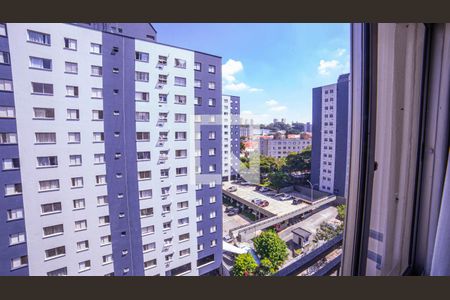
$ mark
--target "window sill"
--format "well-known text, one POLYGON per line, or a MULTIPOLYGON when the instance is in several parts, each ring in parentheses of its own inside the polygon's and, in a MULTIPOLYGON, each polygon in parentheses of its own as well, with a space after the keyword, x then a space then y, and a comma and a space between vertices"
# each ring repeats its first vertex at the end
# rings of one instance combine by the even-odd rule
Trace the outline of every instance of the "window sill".
POLYGON ((179 228, 181 227, 184 227, 189 225, 189 223, 180 225, 176 226, 179 228))
POLYGON ((76 47, 75 49, 64 47, 63 48, 64 50, 77 51, 76 47))
POLYGON ((108 265, 113 263, 113 261, 109 261, 111 262, 106 262, 102 263, 102 266, 108 265))
POLYGON ((89 250, 89 248, 84 248, 86 249, 77 250, 76 253, 79 253, 84 252, 89 250))
POLYGON ((48 261, 60 258, 65 256, 65 254, 61 254, 63 255, 57 255, 49 258, 45 258, 44 261, 48 261))
POLYGON ((25 242, 27 241, 22 241, 24 242, 20 242, 11 244, 10 243, 8 247, 12 247, 18 245, 27 243, 25 242))
POLYGON ((109 226, 110 224, 111 223, 107 223, 105 224, 99 224, 98 227, 100 227, 109 226))
POLYGON ((145 236, 152 235, 155 233, 153 232, 149 233, 146 233, 141 235, 141 236, 145 236))
POLYGON ((38 145, 52 145, 57 143, 55 142, 36 142, 33 144, 38 145))
POLYGON ((78 211, 83 210, 86 208, 84 207, 80 208, 73 208, 73 211, 78 211))
POLYGON ((51 192, 58 191, 61 189, 57 188, 55 189, 41 190, 38 191, 38 193, 42 193, 51 192))
POLYGON ((79 98, 79 96, 77 95, 67 95, 64 97, 69 98, 79 98))
POLYGON ((103 97, 91 97, 91 99, 103 99, 103 97))
POLYGON ((20 170, 20 168, 12 168, 8 169, 3 169, 2 171, 6 172, 7 171, 11 171, 20 170))
POLYGON ((39 118, 35 117, 35 118, 32 119, 34 120, 55 120, 55 118, 39 118))
POLYGON ((86 231, 87 229, 88 228, 85 228, 81 229, 75 229, 74 232, 86 231))
POLYGON ((58 166, 59 165, 55 165, 51 166, 37 166, 36 169, 42 169, 53 168, 57 168, 58 166))
POLYGON ((91 268, 85 268, 87 269, 79 270, 78 273, 81 273, 91 270, 91 268))
POLYGON ((50 72, 53 70, 51 69, 40 68, 34 67, 29 67, 29 69, 34 70, 45 71, 50 72))
POLYGON ((63 211, 53 211, 55 212, 42 213, 39 215, 44 216, 51 215, 60 213, 63 211))
POLYGON ((69 167, 73 167, 82 166, 81 164, 76 164, 78 165, 69 165, 69 167))
POLYGON ((80 119, 66 119, 66 121, 80 121, 80 119))
POLYGON ((26 264, 13 268, 11 268, 10 271, 14 271, 28 266, 28 264, 26 264))
POLYGON ((107 245, 112 245, 112 244, 110 241, 109 243, 101 244, 100 243, 100 247, 109 246, 107 245))
POLYGON ((73 75, 78 75, 77 71, 76 73, 74 72, 67 72, 67 71, 63 73, 73 75))
POLYGON ((72 191, 74 189, 80 189, 84 187, 82 186, 78 186, 76 187, 71 187, 72 191))

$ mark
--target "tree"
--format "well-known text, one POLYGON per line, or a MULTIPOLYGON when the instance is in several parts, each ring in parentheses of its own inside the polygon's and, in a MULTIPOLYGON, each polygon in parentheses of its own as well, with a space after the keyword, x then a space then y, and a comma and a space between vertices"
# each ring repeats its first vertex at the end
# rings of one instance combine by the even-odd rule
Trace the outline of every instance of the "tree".
POLYGON ((236 259, 233 267, 231 272, 233 276, 251 276, 254 274, 257 267, 258 266, 253 257, 250 253, 247 253, 243 254, 239 254, 236 259))
POLYGON ((269 174, 268 179, 270 183, 270 186, 277 190, 277 192, 279 192, 281 188, 288 186, 290 183, 290 179, 288 175, 284 172, 280 171, 276 171, 269 174))
POLYGON ((260 265, 257 268, 255 274, 258 276, 270 276, 276 272, 276 271, 273 266, 269 259, 265 258, 260 261, 260 265))
POLYGON ((286 158, 286 170, 289 172, 306 172, 310 171, 311 167, 311 146, 307 146, 300 152, 293 152, 289 154, 286 158))
POLYGON ((269 260, 272 266, 272 270, 274 271, 278 270, 280 266, 284 263, 288 256, 288 249, 286 244, 277 234, 274 230, 269 230, 263 232, 257 237, 253 241, 256 251, 262 260, 267 259, 269 260))
POLYGON ((337 206, 337 210, 338 214, 337 219, 341 221, 344 221, 345 217, 346 209, 346 205, 345 204, 337 206))
POLYGON ((243 141, 241 139, 240 144, 240 151, 242 154, 245 150, 245 145, 243 141))

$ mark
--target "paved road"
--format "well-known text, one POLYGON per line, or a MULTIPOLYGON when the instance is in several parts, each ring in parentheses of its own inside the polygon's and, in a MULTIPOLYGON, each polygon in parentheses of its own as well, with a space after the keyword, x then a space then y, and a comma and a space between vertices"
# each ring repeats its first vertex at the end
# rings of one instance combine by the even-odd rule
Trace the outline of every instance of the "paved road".
MULTIPOLYGON (((229 235, 229 230, 230 230, 237 227, 242 225, 246 225, 251 223, 252 222, 243 216, 238 214, 233 216, 228 216, 224 211, 223 213, 223 234, 224 236, 229 235)), ((223 211, 225 210, 225 206, 223 206, 223 211)))

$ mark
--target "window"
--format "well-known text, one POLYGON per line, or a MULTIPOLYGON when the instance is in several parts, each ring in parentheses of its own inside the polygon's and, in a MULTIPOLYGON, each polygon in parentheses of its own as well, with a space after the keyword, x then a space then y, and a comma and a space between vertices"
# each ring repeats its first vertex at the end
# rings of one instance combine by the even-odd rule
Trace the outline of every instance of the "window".
POLYGON ((7 170, 12 170, 19 169, 20 167, 20 163, 19 158, 7 158, 3 159, 2 167, 4 171, 7 170))
POLYGON ((76 86, 71 86, 67 85, 66 88, 66 97, 78 97, 79 95, 79 88, 76 86))
POLYGON ((217 244, 217 240, 215 239, 213 240, 211 240, 210 245, 211 247, 215 247, 217 244))
POLYGON ((194 104, 197 105, 202 105, 202 98, 200 97, 195 97, 194 100, 194 104))
POLYGON ((96 143, 100 142, 104 142, 104 133, 102 132, 94 132, 93 135, 93 142, 96 143))
POLYGON ((45 191, 58 190, 60 186, 59 184, 59 180, 57 179, 53 179, 55 180, 49 180, 39 181, 39 191, 45 191))
POLYGON ((162 206, 163 213, 169 213, 171 210, 171 205, 169 204, 165 205, 162 206))
POLYGON ((167 94, 159 94, 159 103, 167 103, 167 94))
POLYGON ((67 49, 73 50, 77 50, 77 40, 68 38, 64 38, 64 48, 67 49))
POLYGON ((179 219, 178 220, 178 224, 179 228, 180 226, 184 226, 189 224, 189 218, 187 217, 179 219))
POLYGON ((98 153, 100 154, 94 154, 94 164, 104 164, 105 162, 105 155, 102 153, 98 153))
POLYGON ((56 225, 45 227, 43 229, 43 236, 46 237, 63 234, 64 232, 63 224, 58 224, 60 225, 56 225))
POLYGON ((139 193, 139 199, 147 199, 152 198, 152 191, 151 189, 148 189, 144 190, 140 190, 139 193))
POLYGON ((188 98, 184 95, 175 95, 175 104, 186 104, 186 100, 188 98))
POLYGON ((154 216, 153 215, 153 208, 145 208, 140 210, 140 214, 141 218, 146 217, 154 216))
POLYGON ((74 210, 83 209, 85 208, 85 199, 76 199, 74 200, 73 201, 73 208, 74 210))
POLYGON ((102 52, 102 46, 101 44, 91 43, 90 48, 90 53, 97 54, 101 54, 102 52))
POLYGON ((58 213, 62 211, 62 209, 61 202, 53 202, 55 203, 42 204, 41 207, 41 214, 45 214, 58 213))
POLYGON ((136 132, 136 137, 137 141, 149 141, 150 139, 150 132, 136 132))
POLYGON ((141 72, 137 71, 135 73, 135 81, 146 82, 150 81, 149 80, 149 73, 145 72, 141 72))
POLYGON ((146 235, 153 234, 154 232, 154 225, 150 225, 152 226, 146 226, 141 228, 141 233, 143 236, 146 235))
POLYGON ((75 221, 75 231, 77 231, 86 230, 87 228, 87 221, 85 220, 78 220, 80 221, 75 221))
MULTIPOLYGON (((43 83, 32 82, 32 92, 33 94, 46 95, 53 95, 53 84, 49 84, 43 83)), ((0 83, 0 90, 1 88, 1 81, 0 83)))
POLYGON ((97 206, 101 206, 109 204, 108 203, 108 197, 105 195, 101 195, 103 196, 97 196, 97 206))
POLYGON ((195 62, 194 65, 194 70, 197 71, 201 71, 201 63, 197 62, 195 62))
POLYGON ((216 216, 216 211, 211 211, 210 214, 210 218, 215 218, 216 216))
POLYGON ((149 122, 150 116, 149 112, 137 112, 135 113, 136 121, 141 122, 149 122))
POLYGON ((58 166, 58 163, 57 156, 47 156, 45 157, 37 157, 37 166, 41 168, 50 167, 54 167, 58 166))
POLYGON ((53 108, 33 108, 34 116, 35 119, 41 119, 50 120, 54 120, 55 116, 55 113, 53 108))
POLYGON ((210 140, 214 140, 215 138, 215 131, 210 131, 208 134, 208 139, 210 140))
POLYGON ((150 160, 150 151, 139 151, 141 152, 137 152, 137 160, 150 160))
POLYGON ((79 115, 79 110, 77 109, 67 109, 67 120, 79 120, 80 114, 79 115))
POLYGON ((65 251, 65 246, 62 246, 58 247, 45 250, 45 255, 46 259, 54 258, 64 256, 66 252, 65 251))
POLYGON ((2 23, 0 23, 0 36, 5 36, 6 38, 7 34, 6 29, 6 24, 2 23))
POLYGON ((144 254, 146 252, 150 252, 155 250, 156 248, 156 244, 155 242, 151 242, 153 243, 143 244, 143 250, 144 254))
POLYGON ((23 209, 21 208, 16 208, 18 209, 13 209, 7 210, 7 221, 17 220, 19 219, 23 219, 23 209))
MULTIPOLYGON (((152 259, 148 261, 145 261, 144 264, 144 269, 148 269, 153 268, 157 266, 157 261, 156 259, 152 259)), ((149 249, 148 251, 150 251, 149 249)))
POLYGON ((186 176, 187 174, 187 167, 179 167, 181 168, 176 168, 176 175, 179 176, 186 176))
POLYGON ((187 132, 175 132, 175 140, 186 140, 187 138, 187 132))
POLYGON ((167 65, 167 58, 168 57, 159 55, 158 59, 158 63, 159 65, 163 65, 163 66, 167 65))
POLYGON ((204 249, 204 245, 202 244, 198 244, 198 251, 202 251, 204 249))
POLYGON ((194 87, 197 88, 201 88, 202 83, 201 80, 196 80, 198 79, 194 80, 194 87))
POLYGON ((65 73, 76 74, 78 73, 78 65, 77 63, 69 62, 65 62, 65 73))
POLYGON ((10 107, 0 106, 0 118, 15 118, 15 109, 14 107, 10 107))
POLYGON ((175 76, 175 86, 181 86, 185 87, 186 85, 186 78, 182 77, 179 77, 175 76))
POLYGON ((209 82, 208 85, 208 89, 213 90, 215 89, 215 82, 209 82))
POLYGON ((92 119, 95 120, 103 120, 103 110, 92 110, 92 119))
POLYGON ((103 90, 100 88, 92 88, 91 91, 91 98, 95 99, 99 99, 103 98, 103 90))
POLYGON ((167 222, 164 222, 163 225, 163 230, 170 230, 171 228, 171 221, 167 222))
POLYGON ((112 254, 110 254, 102 256, 102 264, 105 265, 113 262, 113 258, 112 254))
POLYGON ((161 195, 163 196, 167 196, 169 195, 170 187, 162 187, 161 190, 161 195))
POLYGON ((209 187, 212 188, 214 188, 216 186, 216 182, 214 181, 213 181, 209 183, 209 187))
POLYGON ((112 238, 111 240, 111 235, 107 235, 105 236, 101 236, 100 241, 100 245, 102 246, 111 244, 112 238))
POLYGON ((187 157, 187 150, 183 149, 181 150, 176 150, 175 153, 176 158, 182 158, 187 157))
POLYGON ((149 60, 149 54, 144 52, 140 52, 136 51, 135 54, 135 59, 138 61, 144 62, 148 62, 149 60))
MULTIPOLYGON (((91 261, 89 260, 85 260, 87 261, 80 262, 79 265, 79 272, 81 272, 85 271, 90 270, 91 266, 91 261)), ((83 250, 78 250, 81 251, 83 250)))
POLYGON ((216 196, 210 196, 209 204, 210 203, 215 203, 216 201, 216 196))
POLYGON ((19 232, 21 233, 10 234, 9 237, 9 244, 10 246, 22 243, 26 242, 25 241, 25 233, 23 232, 19 232))
POLYGON ((45 33, 38 32, 30 30, 27 31, 28 35, 28 41, 31 42, 46 45, 50 45, 51 43, 50 35, 45 33))
POLYGON ((0 91, 13 91, 13 87, 12 82, 11 80, 1 79, 0 80, 0 91))
POLYGON ((108 225, 110 222, 109 216, 103 216, 99 217, 99 226, 108 225))
POLYGON ((71 178, 71 188, 79 188, 83 187, 83 177, 75 177, 71 178))
POLYGON ((106 175, 96 175, 96 185, 105 185, 106 183, 106 175))
POLYGON ((0 144, 17 144, 17 134, 15 133, 0 133, 0 144))
POLYGON ((165 178, 169 177, 169 169, 162 169, 161 168, 160 173, 161 178, 165 178))
POLYGON ((179 256, 182 257, 190 255, 190 249, 188 249, 190 248, 179 251, 179 256))
POLYGON ((138 179, 141 180, 147 180, 151 179, 151 171, 139 171, 138 174, 138 179))
POLYGON ((158 79, 158 84, 162 84, 163 85, 167 84, 167 81, 168 75, 159 74, 158 79))
POLYGON ((28 258, 25 254, 25 256, 23 256, 11 259, 11 270, 23 267, 28 265, 28 258))
POLYGON ((216 164, 213 164, 209 165, 209 172, 215 172, 216 170, 216 164))
POLYGON ((183 202, 178 202, 177 205, 177 209, 180 210, 187 209, 189 206, 189 202, 187 201, 181 201, 183 202))
POLYGON ((214 74, 216 71, 216 67, 213 65, 209 65, 208 68, 208 72, 214 74))
POLYGON ((70 155, 69 158, 69 166, 80 166, 82 163, 82 156, 80 155, 70 155))
POLYGON ((186 60, 177 58, 175 58, 175 66, 176 68, 180 68, 185 69, 186 67, 186 60))
POLYGON ((203 236, 203 231, 204 230, 200 229, 198 230, 197 231, 197 237, 199 237, 203 236))
POLYGON ((216 148, 210 148, 208 151, 209 156, 212 156, 216 155, 216 148))
POLYGON ((91 65, 91 76, 102 76, 102 68, 101 66, 91 65))
POLYGON ((177 185, 176 189, 177 193, 186 193, 188 190, 188 185, 186 184, 182 184, 184 185, 177 185))
POLYGON ((168 132, 160 132, 159 135, 159 141, 167 141, 168 139, 168 132))
POLYGON ((138 101, 143 101, 148 102, 149 100, 149 93, 147 92, 135 92, 135 100, 138 101))
POLYGON ((80 143, 81 141, 81 134, 78 132, 69 132, 68 135, 68 143, 72 144, 75 143, 80 143))
MULTIPOLYGON (((29 67, 33 69, 50 70, 52 70, 52 61, 53 60, 49 59, 34 57, 30 57, 30 62, 29 67)), ((67 62, 66 65, 66 72, 68 72, 67 69, 67 62)))
POLYGON ((208 106, 213 107, 217 106, 216 105, 216 99, 212 98, 209 98, 208 101, 208 106))

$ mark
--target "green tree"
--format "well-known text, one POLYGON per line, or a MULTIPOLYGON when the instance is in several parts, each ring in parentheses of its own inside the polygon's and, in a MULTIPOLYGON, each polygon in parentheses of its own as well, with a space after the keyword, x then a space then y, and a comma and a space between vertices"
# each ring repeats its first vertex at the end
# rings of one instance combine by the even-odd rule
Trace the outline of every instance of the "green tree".
POLYGON ((255 274, 258 276, 270 276, 276 272, 276 271, 273 266, 269 259, 265 258, 260 261, 260 265, 257 268, 255 274))
POLYGON ((270 173, 268 177, 268 181, 271 183, 269 185, 273 188, 277 190, 277 192, 279 192, 281 188, 288 186, 290 184, 290 180, 289 175, 284 172, 280 171, 276 171, 271 173, 270 173))
POLYGON ((337 219, 341 221, 344 221, 345 217, 346 210, 346 206, 344 203, 343 205, 339 205, 337 206, 337 210, 338 214, 337 219))
POLYGON ((311 167, 311 146, 308 146, 305 148, 300 152, 293 152, 289 154, 286 158, 286 170, 289 172, 306 172, 310 171, 311 167))
POLYGON ((239 254, 236 259, 233 267, 231 272, 233 276, 250 276, 254 275, 255 272, 257 267, 257 263, 255 261, 253 257, 250 253, 247 253, 243 254, 239 254))
POLYGON ((272 270, 274 271, 278 270, 280 266, 284 263, 288 256, 288 249, 286 244, 277 234, 274 230, 269 230, 263 232, 257 237, 253 241, 256 251, 262 260, 268 259, 272 265, 272 270))

